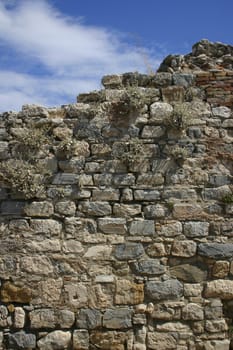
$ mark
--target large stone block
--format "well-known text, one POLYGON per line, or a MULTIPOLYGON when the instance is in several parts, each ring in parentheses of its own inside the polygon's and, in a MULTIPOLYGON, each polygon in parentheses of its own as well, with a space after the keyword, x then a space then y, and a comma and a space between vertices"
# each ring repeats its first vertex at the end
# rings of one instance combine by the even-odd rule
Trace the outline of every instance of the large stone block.
POLYGON ((232 258, 233 254, 233 244, 231 243, 200 243, 198 247, 198 255, 200 255, 208 258, 217 259, 223 259, 232 258))
POLYGON ((32 202, 28 205, 24 207, 24 211, 27 216, 38 217, 49 217, 52 215, 53 215, 54 210, 53 205, 51 202, 43 201, 45 202, 32 202))
POLYGON ((129 228, 129 233, 132 235, 147 235, 152 236, 150 235, 155 235, 155 225, 153 220, 133 220, 129 228))
POLYGON ((191 257, 195 255, 196 253, 197 248, 197 244, 194 242, 190 240, 175 240, 172 246, 171 253, 173 256, 186 257, 191 257))
POLYGON ((115 247, 114 255, 116 259, 121 260, 133 260, 139 258, 144 253, 144 249, 141 243, 133 243, 129 242, 131 243, 126 243, 120 244, 115 247))
POLYGON ((38 349, 43 350, 49 350, 66 349, 70 346, 71 342, 71 333, 67 331, 67 332, 59 330, 58 330, 48 333, 48 334, 41 338, 40 339, 37 343, 38 349))
POLYGON ((144 299, 144 285, 142 284, 135 283, 125 279, 120 279, 122 280, 117 280, 116 285, 115 300, 115 304, 120 305, 120 304, 125 305, 134 305, 142 303, 144 299))
POLYGON ((31 328, 35 329, 46 328, 52 329, 58 326, 62 328, 69 328, 73 325, 75 320, 75 316, 74 313, 68 310, 64 310, 44 309, 37 309, 39 310, 34 310, 30 312, 29 316, 30 320, 31 328))
POLYGON ((184 222, 184 232, 185 236, 190 238, 203 237, 208 236, 209 230, 209 223, 207 222, 194 221, 184 222))
POLYGON ((15 333, 10 333, 8 336, 8 341, 10 349, 34 349, 36 346, 36 337, 34 334, 26 333, 24 331, 20 331, 15 333))
POLYGON ((207 278, 207 271, 201 269, 197 266, 192 265, 188 264, 180 264, 182 265, 175 266, 170 268, 170 274, 180 280, 184 282, 193 283, 199 283, 206 280, 207 278))
POLYGON ((159 332, 148 332, 148 337, 147 341, 148 349, 155 350, 161 349, 166 350, 178 349, 177 348, 177 342, 176 337, 171 334, 167 333, 159 332))
POLYGON ((135 273, 141 275, 147 276, 151 276, 162 275, 164 272, 165 274, 166 269, 164 265, 161 265, 159 260, 151 259, 147 259, 149 260, 141 260, 132 263, 132 267, 135 273))
POLYGON ((79 210, 85 214, 87 215, 96 216, 106 216, 111 215, 112 211, 112 209, 108 202, 104 202, 98 201, 94 202, 86 201, 88 202, 84 202, 79 205, 79 210))
POLYGON ((126 329, 132 327, 132 316, 133 312, 131 309, 127 308, 119 308, 115 309, 109 309, 104 313, 103 320, 103 326, 109 329, 126 329))
POLYGON ((77 329, 79 330, 74 330, 73 335, 73 350, 89 350, 89 334, 87 330, 83 329, 77 329))
POLYGON ((216 280, 208 282, 207 283, 204 290, 204 297, 207 298, 219 298, 225 300, 229 300, 233 299, 233 281, 231 280, 223 280, 220 279, 216 280))
POLYGON ((150 281, 146 282, 145 288, 146 294, 151 300, 156 301, 173 299, 177 299, 181 297, 183 294, 183 284, 177 280, 175 279, 169 279, 171 280, 159 281, 150 281))
POLYGON ((98 220, 98 226, 101 231, 105 233, 112 234, 125 234, 127 230, 126 223, 126 219, 124 218, 101 218, 99 219, 98 220))
POLYGON ((160 199, 160 192, 155 190, 135 190, 134 193, 134 199, 138 201, 155 201, 160 199))
POLYGON ((34 234, 42 234, 48 236, 48 237, 53 236, 59 236, 59 235, 61 232, 62 228, 62 224, 59 222, 55 220, 51 219, 33 219, 32 218, 30 227, 34 234))
POLYGON ((182 318, 185 320, 193 320, 191 321, 203 320, 204 318, 204 312, 203 308, 199 305, 194 303, 188 303, 182 310, 182 318))
POLYGON ((115 216, 126 217, 130 217, 135 216, 141 213, 141 205, 137 204, 121 204, 116 203, 113 207, 113 213, 115 216))
POLYGON ((77 315, 77 319, 76 324, 77 327, 83 329, 94 329, 102 326, 102 315, 100 311, 95 309, 91 309, 87 308, 89 309, 81 309, 77 315))

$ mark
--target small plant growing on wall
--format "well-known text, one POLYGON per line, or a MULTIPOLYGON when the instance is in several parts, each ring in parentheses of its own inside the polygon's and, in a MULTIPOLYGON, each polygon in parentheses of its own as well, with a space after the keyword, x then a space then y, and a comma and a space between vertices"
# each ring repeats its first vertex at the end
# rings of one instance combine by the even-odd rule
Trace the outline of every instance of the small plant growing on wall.
POLYGON ((189 105, 186 103, 175 103, 173 107, 173 114, 172 112, 171 116, 167 117, 166 122, 167 126, 181 131, 182 130, 186 129, 190 124, 190 122, 192 118, 192 113, 190 109, 189 110, 189 105))

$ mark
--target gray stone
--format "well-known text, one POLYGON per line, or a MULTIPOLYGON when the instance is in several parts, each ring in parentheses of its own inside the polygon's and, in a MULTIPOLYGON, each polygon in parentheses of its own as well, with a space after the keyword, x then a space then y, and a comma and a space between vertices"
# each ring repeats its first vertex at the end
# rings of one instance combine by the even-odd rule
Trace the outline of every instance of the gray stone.
POLYGON ((230 187, 231 186, 226 185, 215 188, 205 188, 202 192, 203 199, 206 201, 213 200, 222 200, 222 198, 228 195, 231 195, 232 193, 230 187))
POLYGON ((68 160, 60 161, 58 163, 60 169, 65 173, 74 173, 78 174, 79 172, 83 170, 85 163, 85 157, 81 156, 83 157, 72 157, 72 158, 68 160))
POLYGON ((0 141, 0 158, 1 160, 5 160, 5 159, 9 158, 10 154, 9 153, 8 146, 8 142, 2 141, 0 141))
POLYGON ((213 174, 209 176, 209 183, 214 186, 223 186, 229 184, 230 184, 230 179, 228 175, 217 174, 213 174))
POLYGON ((174 73, 173 76, 173 81, 174 85, 182 86, 186 88, 192 85, 194 81, 194 75, 189 73, 174 73))
POLYGON ((152 85, 158 88, 168 86, 172 84, 172 74, 167 72, 158 72, 160 73, 156 73, 152 78, 152 82, 151 80, 152 85))
POLYGON ((160 192, 155 190, 135 190, 134 192, 134 196, 135 200, 140 201, 152 201, 159 200, 160 198, 160 192))
POLYGON ((95 186, 110 186, 112 183, 112 176, 114 175, 110 174, 95 174, 93 178, 94 178, 94 182, 95 186))
POLYGON ((35 348, 36 346, 36 336, 33 334, 26 333, 23 331, 18 331, 20 332, 13 333, 8 335, 8 339, 9 347, 13 349, 28 349, 35 348))
POLYGON ((25 206, 25 202, 21 202, 17 201, 18 202, 8 201, 3 201, 1 204, 1 214, 4 215, 22 215, 24 211, 23 211, 25 206))
POLYGON ((170 268, 170 274, 180 280, 184 282, 191 283, 199 283, 207 279, 207 271, 205 271, 196 266, 188 264, 183 264, 181 265, 175 266, 170 268))
POLYGON ((101 218, 99 219, 98 220, 98 226, 101 231, 105 233, 112 234, 125 234, 127 229, 126 224, 126 219, 122 218, 101 218))
POLYGON ((103 190, 99 189, 97 189, 93 190, 92 195, 93 202, 94 201, 98 200, 105 201, 118 201, 120 197, 120 193, 118 189, 110 189, 107 188, 103 190))
POLYGON ((169 279, 171 280, 161 281, 150 281, 146 282, 145 288, 147 296, 152 300, 155 301, 165 300, 176 299, 180 298, 183 294, 183 287, 182 283, 175 279, 169 279))
POLYGON ((109 329, 125 329, 132 327, 132 317, 133 311, 127 308, 119 308, 117 309, 109 309, 104 313, 103 320, 103 326, 109 329))
POLYGON ((38 309, 40 310, 35 310, 31 311, 29 315, 31 324, 31 328, 35 329, 46 328, 52 329, 58 326, 62 328, 69 328, 73 325, 75 320, 75 316, 74 313, 68 310, 64 310, 42 309, 38 309))
POLYGON ((100 311, 95 309, 81 309, 78 314, 77 317, 76 325, 78 328, 87 329, 94 329, 98 327, 101 327, 102 323, 102 315, 100 311))
POLYGON ((203 308, 199 305, 194 303, 188 303, 182 310, 182 318, 185 320, 190 320, 194 321, 203 320, 204 318, 204 312, 203 308))
POLYGON ((113 178, 113 185, 117 187, 133 186, 135 183, 135 176, 132 174, 125 174, 123 175, 114 175, 113 178))
POLYGON ((107 75, 102 78, 101 82, 106 89, 118 88, 122 86, 122 75, 107 75))
POLYGON ((41 338, 40 339, 37 343, 38 348, 41 350, 51 350, 66 349, 70 346, 71 342, 71 333, 69 332, 65 332, 60 330, 56 330, 48 334, 41 338))
POLYGON ((145 216, 147 219, 160 218, 164 218, 166 213, 166 210, 164 206, 159 204, 155 204, 157 205, 149 205, 144 207, 144 212, 145 216))
POLYGON ((159 173, 157 174, 150 175, 152 174, 139 175, 136 184, 137 182, 137 185, 144 188, 158 186, 164 184, 164 178, 161 173, 160 175, 159 173))
POLYGON ((133 270, 134 270, 136 274, 148 276, 153 276, 160 275, 164 273, 165 273, 166 269, 164 265, 161 265, 159 260, 149 259, 147 260, 142 260, 135 262, 132 263, 133 270))
POLYGON ((84 213, 88 215, 95 216, 106 216, 111 215, 112 211, 112 209, 108 202, 94 201, 96 202, 87 201, 86 202, 82 202, 79 206, 79 210, 84 213))
POLYGON ((115 216, 126 217, 131 217, 135 216, 139 214, 141 214, 141 205, 137 204, 123 204, 115 203, 113 207, 113 213, 115 216))
POLYGON ((186 188, 182 186, 182 187, 177 189, 175 188, 170 189, 170 188, 164 190, 162 194, 162 198, 164 199, 168 199, 171 201, 172 198, 186 200, 196 200, 197 198, 197 194, 195 190, 194 189, 186 188))
POLYGON ((132 235, 155 235, 155 225, 153 220, 134 220, 130 225, 129 229, 129 233, 132 235))
POLYGON ((214 259, 223 259, 232 258, 233 254, 233 244, 231 243, 200 243, 198 249, 198 255, 214 259))
POLYGON ((57 173, 54 178, 52 182, 53 185, 64 185, 77 184, 79 180, 79 176, 78 174, 66 173, 57 173))
POLYGON ((60 214, 66 216, 74 216, 76 211, 76 207, 75 202, 71 201, 60 201, 55 204, 55 211, 60 214))
POLYGON ((184 233, 186 237, 190 238, 203 237, 208 236, 209 230, 209 223, 207 222, 194 221, 184 222, 184 233))
POLYGON ((171 116, 173 112, 173 107, 169 104, 165 102, 156 102, 150 105, 150 116, 149 123, 151 124, 160 125, 165 123, 167 118, 171 117, 171 116))
POLYGON ((62 229, 62 224, 59 222, 55 220, 49 219, 33 219, 31 220, 31 224, 30 226, 33 231, 34 234, 44 234, 49 236, 55 236, 59 235, 62 229))
POLYGON ((212 112, 214 117, 226 118, 230 118, 231 116, 231 109, 225 106, 218 106, 220 107, 216 107, 212 108, 212 112))
POLYGON ((167 333, 158 332, 152 331, 154 332, 148 332, 148 337, 147 341, 148 349, 155 350, 159 350, 159 349, 163 350, 167 350, 178 349, 177 345, 177 341, 175 335, 167 333))
POLYGON ((142 254, 143 256, 144 250, 142 244, 138 243, 134 243, 128 242, 130 243, 125 243, 117 245, 115 248, 114 255, 116 259, 121 260, 131 260, 139 258, 142 254))

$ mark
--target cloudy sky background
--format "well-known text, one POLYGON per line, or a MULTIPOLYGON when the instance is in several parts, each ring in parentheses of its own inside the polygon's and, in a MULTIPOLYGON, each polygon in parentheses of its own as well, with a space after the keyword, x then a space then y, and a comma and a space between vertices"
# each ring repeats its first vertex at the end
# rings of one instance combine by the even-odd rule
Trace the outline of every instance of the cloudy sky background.
POLYGON ((162 5, 153 0, 144 0, 143 4, 138 0, 99 1, 91 0, 82 1, 72 0, 0 0, 0 111, 13 110, 20 110, 23 104, 32 103, 48 106, 58 105, 75 102, 78 93, 101 88, 100 79, 105 74, 120 73, 130 71, 136 71, 145 72, 152 69, 156 70, 163 57, 170 53, 186 53, 190 51, 192 44, 201 39, 206 37, 214 41, 224 41, 232 45, 232 22, 231 17, 233 6, 230 0, 221 0, 221 14, 218 7, 208 0, 204 4, 197 0, 193 9, 187 7, 187 1, 182 0, 178 1, 180 7, 174 8, 174 1, 168 1, 162 5))

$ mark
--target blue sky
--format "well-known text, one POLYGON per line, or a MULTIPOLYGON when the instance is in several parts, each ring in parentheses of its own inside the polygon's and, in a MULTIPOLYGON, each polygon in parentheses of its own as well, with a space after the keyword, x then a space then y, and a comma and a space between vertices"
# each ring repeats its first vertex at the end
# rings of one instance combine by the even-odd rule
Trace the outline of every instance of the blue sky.
POLYGON ((156 70, 160 62, 167 54, 176 53, 184 54, 190 52, 193 44, 203 38, 213 41, 220 41, 233 45, 233 27, 232 23, 233 0, 197 0, 193 1, 177 0, 158 1, 154 0, 21 0, 0 0, 0 111, 13 110, 20 110, 22 105, 26 103, 32 103, 50 106, 65 104, 75 102, 78 93, 101 88, 100 80, 103 75, 133 71, 145 72, 149 70, 156 70))

